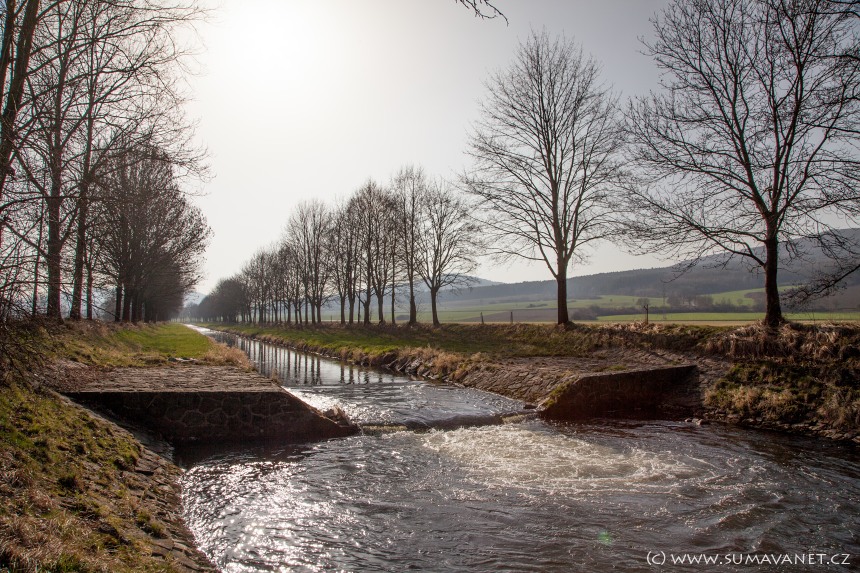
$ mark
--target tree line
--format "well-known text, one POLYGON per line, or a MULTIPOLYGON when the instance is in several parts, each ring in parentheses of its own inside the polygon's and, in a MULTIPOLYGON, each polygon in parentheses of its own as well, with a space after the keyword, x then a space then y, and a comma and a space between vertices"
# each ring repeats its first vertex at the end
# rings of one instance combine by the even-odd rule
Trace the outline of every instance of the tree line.
POLYGON ((41 314, 53 319, 93 317, 106 289, 113 293, 111 306, 102 313, 118 320, 156 320, 169 318, 182 307, 184 293, 198 280, 198 266, 210 232, 203 217, 182 189, 185 178, 203 175, 202 154, 190 144, 191 130, 181 111, 183 62, 189 51, 179 40, 181 30, 201 19, 202 11, 190 0, 7 0, 3 14, 3 36, 0 45, 0 86, 3 110, 0 126, 0 319, 41 314))
POLYGON ((333 206, 316 200, 301 203, 288 220, 283 237, 270 248, 256 252, 238 274, 220 281, 209 295, 197 306, 189 310, 192 317, 206 320, 316 324, 323 321, 322 308, 333 301, 339 305, 341 323, 396 323, 398 297, 402 297, 409 310, 408 324, 417 323, 416 289, 423 285, 430 294, 432 321, 438 326, 438 294, 444 287, 468 284, 482 244, 478 226, 470 215, 470 206, 448 181, 428 177, 421 167, 407 166, 398 171, 385 187, 370 179, 345 200, 333 206))
MULTIPOLYGON (((585 247, 600 240, 622 243, 632 252, 656 252, 693 261, 720 254, 724 265, 740 259, 764 277, 766 325, 784 322, 778 277, 781 261, 811 256, 797 245, 811 245, 830 258, 790 292, 797 302, 827 293, 860 267, 860 244, 838 228, 857 225, 860 214, 860 130, 858 2, 847 0, 674 0, 652 20, 655 35, 643 45, 662 73, 660 91, 623 102, 600 77, 600 64, 572 41, 535 31, 521 44, 510 66, 486 79, 487 90, 467 151, 474 165, 458 178, 458 191, 476 205, 456 226, 467 236, 481 235, 483 254, 542 262, 557 282, 557 322, 569 323, 567 279, 572 268, 586 257, 585 247)), ((377 297, 376 317, 384 321, 382 299, 392 292, 392 321, 395 285, 404 284, 412 294, 417 272, 432 292, 434 323, 438 323, 435 295, 443 282, 458 275, 442 266, 428 271, 429 246, 442 251, 447 231, 436 234, 437 244, 412 235, 415 228, 425 234, 450 215, 412 208, 397 182, 386 192, 369 182, 345 205, 320 216, 319 229, 308 211, 326 211, 322 206, 303 206, 293 217, 286 239, 272 251, 258 253, 242 273, 217 287, 203 309, 239 308, 215 304, 222 292, 243 293, 241 309, 214 315, 255 320, 280 319, 279 308, 310 321, 320 320, 319 309, 328 297, 339 299, 342 322, 351 322, 356 311, 370 322, 372 295, 377 297), (303 237, 320 235, 322 247, 303 237), (310 308, 301 315, 300 300, 310 308)), ((470 254, 457 260, 470 269, 474 261, 470 254)), ((414 305, 410 303, 410 323, 415 321, 414 305)))

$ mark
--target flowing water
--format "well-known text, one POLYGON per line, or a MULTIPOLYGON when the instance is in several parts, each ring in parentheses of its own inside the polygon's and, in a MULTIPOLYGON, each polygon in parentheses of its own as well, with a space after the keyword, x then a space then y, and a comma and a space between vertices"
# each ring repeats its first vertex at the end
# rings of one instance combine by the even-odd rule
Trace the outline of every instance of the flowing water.
POLYGON ((854 447, 716 425, 699 427, 671 422, 612 422, 560 426, 533 419, 519 423, 487 425, 501 414, 515 410, 522 404, 485 393, 412 380, 402 376, 352 366, 243 339, 227 340, 244 348, 267 376, 274 372, 288 390, 321 409, 337 404, 361 424, 390 425, 390 430, 308 445, 180 452, 180 460, 188 469, 183 480, 185 516, 201 548, 225 571, 597 571, 844 571, 860 569, 860 457, 854 447), (672 562, 696 559, 700 564, 671 566, 672 562))

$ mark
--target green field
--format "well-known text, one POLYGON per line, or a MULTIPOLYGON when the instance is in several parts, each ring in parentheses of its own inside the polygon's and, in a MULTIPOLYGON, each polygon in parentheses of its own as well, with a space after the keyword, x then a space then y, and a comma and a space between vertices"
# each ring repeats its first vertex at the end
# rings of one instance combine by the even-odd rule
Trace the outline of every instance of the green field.
MULTIPOLYGON (((764 318, 764 312, 757 312, 697 313, 693 312, 685 313, 668 313, 664 315, 658 312, 652 312, 649 318, 650 322, 685 322, 690 321, 717 322, 721 321, 732 322, 756 321, 764 318)), ((849 321, 860 320, 860 311, 822 312, 785 313, 785 319, 796 321, 849 321)), ((644 320, 645 314, 613 315, 600 316, 598 320, 602 322, 631 322, 644 320)))
POLYGON ((56 355, 94 366, 107 367, 147 366, 167 363, 176 359, 189 359, 212 364, 231 364, 244 367, 247 363, 243 354, 214 343, 211 339, 181 324, 175 323, 166 323, 138 325, 118 325, 111 323, 69 322, 54 334, 54 351, 56 355))
MULTIPOLYGON (((485 322, 556 322, 556 301, 549 300, 492 302, 487 304, 475 304, 475 300, 463 304, 440 302, 439 320, 446 323, 467 322, 480 322, 482 313, 485 322)), ((669 313, 664 316, 661 310, 663 300, 650 298, 650 321, 712 321, 739 322, 761 320, 763 312, 693 312, 669 313)), ((596 298, 573 299, 568 301, 569 309, 575 316, 575 310, 596 307, 606 310, 638 308, 642 297, 622 295, 604 295, 596 298)), ((741 307, 752 307, 756 302, 756 295, 761 296, 763 289, 745 289, 747 290, 728 291, 707 295, 717 304, 729 304, 741 307)), ((844 310, 835 310, 827 312, 786 312, 786 319, 806 321, 860 320, 860 311, 844 310)), ((597 321, 626 322, 645 320, 645 311, 634 314, 601 314, 597 321)), ((418 319, 422 322, 430 322, 432 319, 428 304, 419 307, 418 319)), ((405 309, 398 309, 398 321, 404 321, 406 317, 405 309)))

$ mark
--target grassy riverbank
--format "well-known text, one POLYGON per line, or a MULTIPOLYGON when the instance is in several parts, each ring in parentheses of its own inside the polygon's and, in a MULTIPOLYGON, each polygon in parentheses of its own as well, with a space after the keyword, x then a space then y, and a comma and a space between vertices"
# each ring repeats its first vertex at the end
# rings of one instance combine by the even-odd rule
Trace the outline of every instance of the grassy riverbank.
POLYGON ((576 325, 567 329, 549 325, 522 324, 508 325, 444 325, 440 328, 393 326, 344 326, 328 324, 298 328, 275 326, 211 324, 211 328, 221 328, 250 337, 337 357, 348 361, 379 366, 417 362, 423 375, 460 380, 474 369, 498 368, 497 363, 512 359, 556 357, 586 358, 597 356, 607 357, 607 362, 597 367, 602 371, 624 369, 626 358, 635 353, 639 362, 651 355, 697 364, 709 374, 705 376, 704 405, 709 417, 746 425, 820 435, 840 439, 853 439, 860 428, 860 328, 856 325, 786 325, 773 332, 755 324, 739 328, 652 324, 576 325))
POLYGON ((695 349, 727 329, 723 327, 709 327, 674 325, 665 325, 651 328, 628 324, 590 325, 577 324, 567 328, 543 324, 484 325, 448 324, 435 328, 426 325, 406 326, 373 325, 369 326, 326 324, 310 327, 297 327, 238 324, 227 325, 209 324, 205 326, 284 344, 314 348, 336 354, 347 353, 354 357, 364 356, 371 359, 393 352, 426 349, 439 353, 446 352, 455 353, 464 358, 477 353, 497 357, 580 356, 608 346, 626 345, 632 347, 687 351, 695 349))
POLYGON ((243 366, 248 364, 244 353, 211 343, 211 339, 178 323, 166 323, 136 326, 97 322, 93 323, 72 323, 52 332, 49 356, 73 361, 95 367, 134 367, 157 366, 183 360, 197 361, 208 364, 229 364, 243 366))
POLYGON ((26 324, 6 334, 0 385, 0 572, 105 572, 209 570, 205 560, 192 546, 191 539, 179 516, 178 468, 144 449, 128 432, 55 394, 47 387, 59 376, 85 376, 112 366, 163 366, 180 357, 211 363, 243 362, 236 353, 213 344, 210 339, 180 325, 126 327, 86 323, 49 328, 26 324))

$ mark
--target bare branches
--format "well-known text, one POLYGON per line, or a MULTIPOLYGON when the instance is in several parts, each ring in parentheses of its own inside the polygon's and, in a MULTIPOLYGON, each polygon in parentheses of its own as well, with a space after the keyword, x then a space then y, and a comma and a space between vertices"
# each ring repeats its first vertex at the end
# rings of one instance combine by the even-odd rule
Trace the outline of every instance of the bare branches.
POLYGON ((781 0, 676 0, 654 21, 655 40, 645 46, 664 73, 664 92, 635 100, 627 110, 627 134, 634 146, 631 158, 639 168, 641 179, 632 187, 627 209, 633 216, 629 228, 643 248, 696 257, 719 252, 747 258, 763 268, 767 298, 767 324, 777 324, 782 320, 777 277, 780 245, 795 238, 816 236, 831 229, 823 220, 855 221, 858 210, 857 182, 860 177, 860 159, 855 140, 860 118, 857 100, 853 97, 860 75, 859 67, 833 64, 855 41, 850 23, 843 15, 825 12, 823 0, 792 2, 781 0))
POLYGON ((495 7, 494 3, 489 0, 455 0, 455 1, 472 10, 476 17, 484 19, 493 19, 497 17, 502 17, 507 23, 507 18, 499 9, 495 7))
POLYGON ((470 206, 457 196, 451 186, 442 179, 431 185, 421 204, 420 228, 417 243, 418 257, 417 272, 429 289, 431 297, 431 306, 433 325, 439 325, 438 310, 438 293, 443 287, 468 284, 469 279, 468 274, 474 270, 480 242, 478 235, 480 229, 470 215, 470 206))
POLYGON ((101 267, 116 287, 116 321, 165 320, 181 309, 185 292, 198 281, 199 266, 210 232, 200 210, 191 204, 178 187, 170 158, 162 150, 137 146, 126 150, 115 159, 109 175, 101 180, 97 190, 98 226, 94 228, 101 255, 101 267))
POLYGON ((582 247, 607 236, 612 231, 612 196, 623 176, 617 156, 623 142, 616 121, 618 100, 600 83, 598 63, 583 55, 580 49, 564 39, 550 40, 545 33, 532 35, 520 48, 510 69, 492 76, 488 83, 489 96, 482 108, 482 117, 475 127, 469 151, 476 165, 465 178, 466 189, 480 200, 484 209, 480 217, 484 231, 494 238, 496 254, 543 261, 558 283, 559 324, 568 322, 566 283, 569 266, 582 252, 582 247))
MULTIPOLYGON (((67 285, 73 284, 70 317, 81 318, 85 269, 89 269, 88 285, 93 285, 93 274, 105 275, 87 249, 93 245, 94 223, 91 219, 94 185, 104 185, 115 165, 126 167, 125 160, 170 163, 173 183, 187 175, 201 175, 205 172, 200 153, 191 142, 191 130, 181 111, 182 98, 179 79, 187 49, 174 41, 176 28, 196 21, 203 13, 192 0, 81 0, 73 2, 27 0, 26 4, 9 3, 0 56, 1 85, 6 89, 6 110, 16 112, 3 123, 0 149, 2 178, 14 171, 17 176, 6 185, 0 180, 0 211, 7 220, 3 228, 36 256, 31 279, 37 283, 41 262, 47 266, 47 314, 59 321, 67 285), (37 210, 44 221, 45 240, 35 240, 27 226, 37 210), (37 6, 30 38, 32 51, 24 53, 30 7, 37 6), (128 154, 129 149, 159 150, 144 160, 140 153, 128 154), (74 237, 73 263, 70 274, 68 239, 74 237), (16 98, 14 91, 20 80, 22 93, 16 98), (10 148, 8 136, 15 140, 10 148)), ((41 285, 37 285, 32 298, 38 296, 41 285)))

